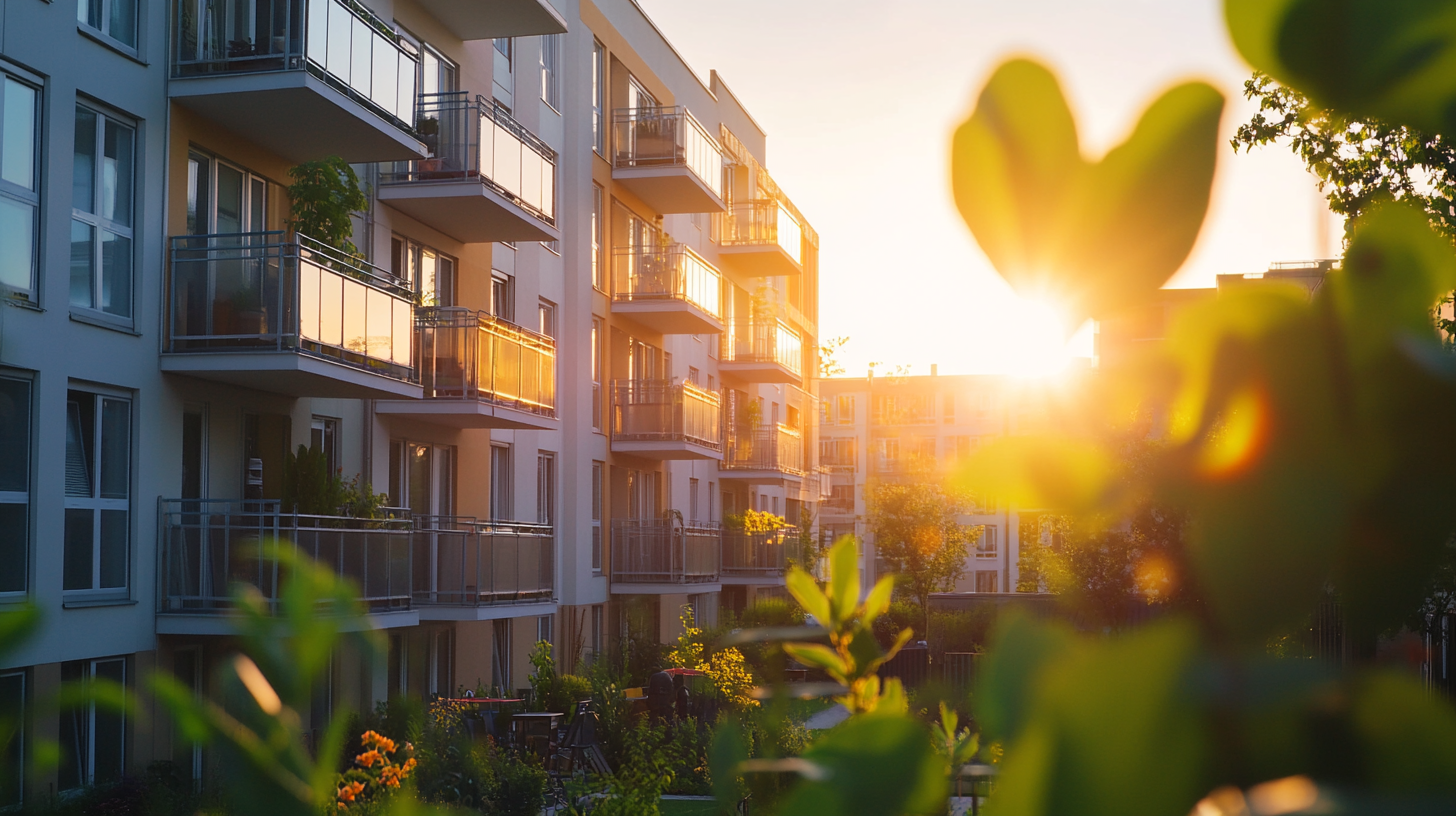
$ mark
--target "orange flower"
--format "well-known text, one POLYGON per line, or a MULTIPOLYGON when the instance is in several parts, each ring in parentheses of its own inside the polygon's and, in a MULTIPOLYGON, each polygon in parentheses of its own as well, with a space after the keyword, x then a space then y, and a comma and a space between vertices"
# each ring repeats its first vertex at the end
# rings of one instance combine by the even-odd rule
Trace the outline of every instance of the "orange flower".
POLYGON ((360 754, 356 758, 356 763, 361 766, 367 768, 371 768, 378 762, 385 762, 384 757, 376 750, 372 749, 360 754))
POLYGON ((358 794, 362 793, 365 786, 361 783, 356 781, 346 784, 338 789, 338 797, 341 807, 346 802, 352 802, 358 794))

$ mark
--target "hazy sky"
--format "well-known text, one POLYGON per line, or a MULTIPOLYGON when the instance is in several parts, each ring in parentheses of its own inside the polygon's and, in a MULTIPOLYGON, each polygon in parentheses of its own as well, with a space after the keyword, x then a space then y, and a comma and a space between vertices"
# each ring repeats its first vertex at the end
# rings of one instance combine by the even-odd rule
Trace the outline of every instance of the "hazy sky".
MULTIPOLYGON (((1218 0, 738 0, 637 0, 702 76, 715 67, 768 133, 768 168, 821 235, 821 335, 850 337, 840 359, 851 374, 862 374, 870 361, 909 365, 921 375, 937 362, 942 373, 988 373, 1025 367, 1030 354, 1057 355, 1059 343, 1047 339, 1045 312, 1020 306, 987 263, 954 209, 948 182, 948 146, 952 131, 968 114, 981 85, 997 64, 1011 55, 1033 55, 1058 71, 1082 130, 1084 152, 1099 156, 1126 133, 1143 107, 1165 86, 1190 76, 1210 81, 1229 98, 1223 125, 1226 140, 1255 108, 1240 95, 1249 72, 1226 38, 1218 0)), ((1197 248, 1173 285, 1211 285, 1217 273, 1262 271, 1270 261, 1329 256, 1334 247, 1318 245, 1322 217, 1332 244, 1340 234, 1320 202, 1312 178, 1285 147, 1235 155, 1224 141, 1211 213, 1197 248)), ((1072 348, 1089 348, 1084 335, 1072 348)))

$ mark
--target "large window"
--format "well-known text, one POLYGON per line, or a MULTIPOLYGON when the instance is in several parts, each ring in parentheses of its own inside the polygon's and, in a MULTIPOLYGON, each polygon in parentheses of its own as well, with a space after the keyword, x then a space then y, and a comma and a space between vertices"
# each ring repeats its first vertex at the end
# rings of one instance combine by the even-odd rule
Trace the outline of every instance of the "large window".
POLYGON ((976 557, 982 559, 996 559, 999 553, 998 546, 998 527, 986 525, 981 528, 981 535, 976 544, 976 557))
POLYGON ((73 174, 73 214, 70 257, 70 301, 73 306, 94 310, 129 321, 132 316, 132 236, 133 210, 134 128, 88 107, 78 106, 76 110, 73 174))
POLYGON ((592 59, 592 122, 593 148, 598 154, 605 155, 605 135, 606 131, 604 119, 605 73, 605 48, 600 42, 594 40, 592 59))
POLYGON ((603 365, 603 321, 599 318, 594 317, 592 321, 591 334, 591 371, 592 393, 592 429, 599 432, 603 429, 603 391, 602 387, 603 365))
MULTIPOLYGON (((60 717, 59 739, 61 751, 58 784, 59 790, 68 790, 115 781, 121 778, 124 767, 125 721, 122 714, 94 704, 84 704, 61 712, 60 717)), ((126 658, 120 657, 62 663, 61 681, 85 686, 99 680, 125 686, 127 678, 126 658)))
POLYGON ((511 452, 510 446, 497 444, 491 446, 490 471, 490 517, 496 520, 509 520, 513 518, 511 452))
POLYGON ((39 144, 38 131, 40 94, 38 86, 0 70, 0 297, 9 296, 35 301, 39 196, 39 144))
POLYGON ((30 446, 32 401, 30 380, 0 376, 0 563, 7 565, 0 573, 0 593, 23 593, 27 590, 30 516, 31 476, 30 446))
POLYGON ((77 13, 79 22, 96 32, 133 50, 137 49, 138 10, 139 0, 78 0, 77 13))
POLYGON ((68 591, 94 591, 109 594, 124 593, 128 584, 128 553, 130 514, 131 403, 125 398, 71 390, 67 403, 65 481, 64 589, 68 591))
POLYGON ((594 183, 591 219, 591 278, 593 287, 605 292, 605 285, 604 276, 605 264, 602 257, 604 238, 604 192, 602 186, 594 183))
POLYGON ((561 108, 560 35, 542 35, 540 39, 540 64, 542 88, 542 99, 555 110, 559 112, 561 108))
POLYGON ((397 235, 391 237, 391 273, 402 280, 408 281, 424 306, 451 306, 455 304, 456 273, 456 260, 432 248, 397 235))
POLYGON ((537 484, 537 523, 554 526, 556 518, 555 481, 555 454, 551 452, 539 451, 538 455, 537 484))

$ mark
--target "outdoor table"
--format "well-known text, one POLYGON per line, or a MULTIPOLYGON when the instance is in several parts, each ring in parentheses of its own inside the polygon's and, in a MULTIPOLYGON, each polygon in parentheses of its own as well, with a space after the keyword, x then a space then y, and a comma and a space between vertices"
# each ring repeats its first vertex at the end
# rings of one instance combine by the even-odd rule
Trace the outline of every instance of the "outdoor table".
POLYGON ((556 712, 529 712, 515 715, 511 720, 512 740, 517 747, 535 754, 545 763, 554 751, 557 736, 564 714, 556 712))

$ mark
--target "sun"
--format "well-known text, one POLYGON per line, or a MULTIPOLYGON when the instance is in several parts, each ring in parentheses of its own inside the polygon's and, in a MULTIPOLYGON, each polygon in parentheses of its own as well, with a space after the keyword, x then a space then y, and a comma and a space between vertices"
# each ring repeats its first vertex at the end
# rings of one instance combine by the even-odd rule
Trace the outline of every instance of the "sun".
POLYGON ((1063 372, 1075 357, 1090 356, 1090 349, 1084 353, 1081 347, 1090 344, 1090 327, 1081 327, 1075 332, 1070 332, 1066 319, 1057 307, 1049 302, 1011 296, 994 317, 998 329, 995 333, 995 356, 1001 373, 1022 377, 1047 377, 1063 372))

